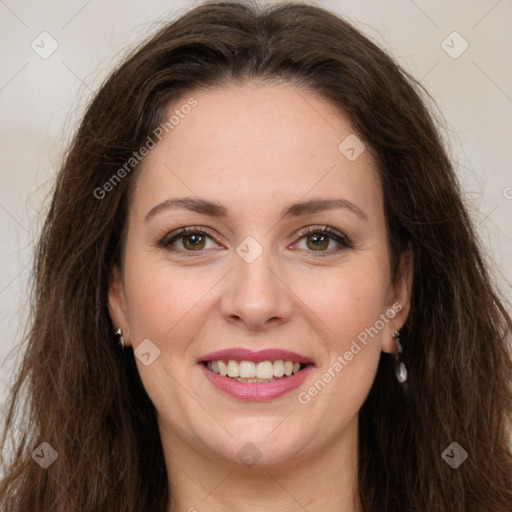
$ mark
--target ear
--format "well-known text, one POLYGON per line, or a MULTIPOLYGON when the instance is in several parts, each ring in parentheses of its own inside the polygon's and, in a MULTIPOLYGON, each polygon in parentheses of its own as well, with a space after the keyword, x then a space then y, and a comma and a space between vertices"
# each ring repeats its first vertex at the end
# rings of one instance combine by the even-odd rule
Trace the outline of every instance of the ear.
POLYGON ((107 305, 112 323, 115 330, 116 330, 120 327, 123 332, 123 338, 126 346, 130 346, 130 337, 124 285, 120 272, 117 266, 114 266, 111 275, 109 284, 107 305))
POLYGON ((406 321, 410 311, 413 277, 413 251, 408 249, 402 252, 395 281, 390 290, 389 298, 387 308, 389 321, 386 325, 382 347, 382 351, 390 353, 396 353, 397 347, 392 335, 395 330, 400 331, 406 321), (395 315, 391 316, 394 311, 395 315))

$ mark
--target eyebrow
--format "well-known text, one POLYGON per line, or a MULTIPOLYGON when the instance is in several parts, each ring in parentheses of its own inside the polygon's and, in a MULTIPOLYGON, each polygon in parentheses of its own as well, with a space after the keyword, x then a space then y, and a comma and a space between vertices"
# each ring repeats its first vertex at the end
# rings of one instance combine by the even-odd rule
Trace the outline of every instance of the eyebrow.
MULTIPOLYGON (((293 203, 284 207, 281 212, 281 217, 295 217, 335 209, 345 209, 351 212, 364 221, 368 221, 368 218, 362 209, 348 200, 335 198, 337 199, 314 199, 301 202, 293 203)), ((159 213, 168 209, 179 208, 199 213, 221 218, 226 218, 229 214, 228 209, 222 204, 199 198, 185 197, 180 198, 173 198, 165 200, 154 207, 148 212, 145 218, 145 222, 159 213)))

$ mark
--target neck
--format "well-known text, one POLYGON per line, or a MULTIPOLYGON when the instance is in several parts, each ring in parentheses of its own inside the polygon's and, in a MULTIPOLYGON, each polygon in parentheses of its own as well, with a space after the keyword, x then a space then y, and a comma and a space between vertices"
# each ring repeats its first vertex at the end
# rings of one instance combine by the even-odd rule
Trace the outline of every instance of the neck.
POLYGON ((305 447, 302 458, 297 457, 291 462, 249 466, 242 464, 235 464, 212 454, 205 454, 195 449, 160 424, 160 430, 168 474, 171 502, 167 512, 200 512, 205 509, 211 512, 253 512, 268 511, 291 512, 303 509, 312 512, 331 510, 342 512, 361 512, 361 507, 358 495, 357 462, 358 417, 342 431, 325 442, 323 448, 309 451, 305 447))

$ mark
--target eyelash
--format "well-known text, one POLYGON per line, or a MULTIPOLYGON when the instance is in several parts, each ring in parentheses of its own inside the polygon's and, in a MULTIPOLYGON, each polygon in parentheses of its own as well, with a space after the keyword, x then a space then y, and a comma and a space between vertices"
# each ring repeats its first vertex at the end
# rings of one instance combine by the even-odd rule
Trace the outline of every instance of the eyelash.
MULTIPOLYGON (((313 257, 323 257, 335 254, 346 249, 352 249, 353 245, 349 238, 328 226, 312 226, 299 231, 296 236, 301 239, 309 234, 313 233, 322 235, 326 235, 340 244, 342 248, 326 251, 324 250, 316 251, 311 250, 306 252, 318 253, 313 257)), ((169 248, 172 243, 190 234, 195 234, 206 235, 213 239, 216 239, 209 230, 195 226, 181 228, 166 235, 158 242, 158 246, 162 247, 172 252, 181 253, 187 257, 192 257, 201 256, 209 250, 195 251, 184 250, 169 248)))

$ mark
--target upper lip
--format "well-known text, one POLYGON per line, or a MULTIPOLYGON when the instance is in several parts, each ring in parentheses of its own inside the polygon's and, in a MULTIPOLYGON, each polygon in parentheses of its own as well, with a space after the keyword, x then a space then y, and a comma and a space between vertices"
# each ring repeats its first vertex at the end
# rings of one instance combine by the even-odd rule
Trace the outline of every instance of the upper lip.
POLYGON ((207 361, 228 360, 261 362, 259 361, 273 361, 280 360, 296 362, 305 364, 313 362, 307 356, 283 349, 267 349, 259 351, 254 351, 244 348, 233 348, 231 349, 226 349, 213 352, 201 357, 198 361, 199 363, 207 361))

